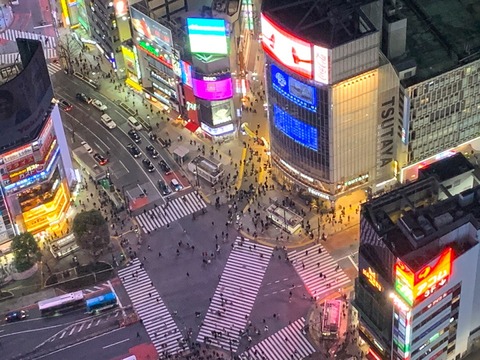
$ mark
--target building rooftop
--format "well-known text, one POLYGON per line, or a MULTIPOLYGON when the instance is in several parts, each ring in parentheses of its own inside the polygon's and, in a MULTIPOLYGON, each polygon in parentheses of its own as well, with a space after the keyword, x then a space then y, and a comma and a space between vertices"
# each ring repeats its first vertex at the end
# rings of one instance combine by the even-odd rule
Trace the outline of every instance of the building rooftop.
POLYGON ((480 186, 465 191, 453 197, 445 192, 436 178, 430 177, 406 185, 366 203, 362 209, 364 218, 368 220, 382 237, 382 241, 396 256, 400 258, 413 270, 418 270, 422 265, 436 257, 447 245, 453 248, 457 256, 466 251, 477 243, 476 237, 477 229, 480 229, 480 186), (453 231, 460 228, 464 230, 452 235, 453 231), (440 195, 450 197, 440 201, 440 195))
POLYGON ((471 172, 475 169, 473 165, 468 161, 462 153, 456 153, 456 154, 448 158, 443 159, 435 162, 419 170, 420 177, 428 177, 433 176, 437 178, 440 182, 456 177, 467 172, 471 172))
POLYGON ((423 81, 477 59, 480 57, 480 2, 476 0, 397 0, 397 13, 407 18, 407 48, 405 58, 413 58, 417 65, 417 71, 415 76, 405 81, 407 86, 423 81))
POLYGON ((371 22, 359 8, 363 5, 372 2, 372 0, 360 0, 349 2, 342 0, 263 0, 262 5, 262 12, 266 13, 271 19, 280 24, 286 29, 309 42, 330 48, 336 47, 361 37, 376 30, 371 22))

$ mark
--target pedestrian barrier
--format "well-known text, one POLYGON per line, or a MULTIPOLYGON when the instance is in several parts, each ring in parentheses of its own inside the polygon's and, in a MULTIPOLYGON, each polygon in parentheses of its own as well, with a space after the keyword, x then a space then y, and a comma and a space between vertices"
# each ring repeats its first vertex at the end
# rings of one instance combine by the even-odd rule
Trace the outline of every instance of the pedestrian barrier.
POLYGON ((98 90, 99 86, 99 85, 96 81, 84 76, 84 75, 78 72, 74 71, 73 74, 74 76, 82 81, 96 90, 98 90))
POLYGON ((126 111, 129 115, 134 116, 132 115, 136 115, 136 112, 125 103, 123 102, 122 102, 119 104, 122 109, 126 111))

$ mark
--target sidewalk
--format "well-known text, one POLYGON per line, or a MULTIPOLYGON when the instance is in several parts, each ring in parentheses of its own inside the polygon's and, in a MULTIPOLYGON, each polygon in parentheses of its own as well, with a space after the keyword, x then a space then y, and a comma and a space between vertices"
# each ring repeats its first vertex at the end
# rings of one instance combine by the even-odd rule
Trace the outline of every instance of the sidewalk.
POLYGON ((12 12, 12 7, 8 5, 10 1, 6 0, 0 0, 0 32, 2 32, 8 29, 8 27, 12 24, 14 17, 13 10, 12 12))

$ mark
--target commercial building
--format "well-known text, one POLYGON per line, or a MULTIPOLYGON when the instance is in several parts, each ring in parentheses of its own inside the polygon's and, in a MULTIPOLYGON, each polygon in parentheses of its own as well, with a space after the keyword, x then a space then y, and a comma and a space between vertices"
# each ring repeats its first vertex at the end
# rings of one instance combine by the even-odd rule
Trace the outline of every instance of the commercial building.
POLYGON ((8 242, 11 237, 22 232, 28 231, 36 234, 44 231, 51 234, 61 234, 66 228, 66 220, 70 207, 70 190, 75 180, 73 168, 58 107, 53 98, 53 91, 40 41, 21 39, 16 39, 22 63, 14 65, 20 68, 20 72, 4 80, 0 86, 0 94, 2 130, 0 134, 0 172, 2 179, 0 190, 0 244, 8 242))
POLYGON ((266 54, 266 84, 272 161, 276 178, 292 188, 332 202, 345 194, 361 187, 378 193, 398 183, 417 179, 418 168, 459 151, 470 151, 479 147, 479 105, 477 68, 479 64, 478 16, 463 3, 444 0, 437 2, 366 0, 349 3, 325 1, 264 0, 262 6, 262 45, 266 54), (462 24, 462 31, 452 31, 458 18, 462 24))
POLYGON ((458 359, 469 351, 473 343, 480 336, 480 315, 477 310, 480 304, 479 249, 478 237, 480 229, 480 186, 467 160, 460 154, 422 170, 419 179, 368 202, 362 207, 360 227, 359 274, 355 284, 355 298, 352 304, 358 313, 360 338, 370 346, 369 353, 372 359, 423 359, 458 359))

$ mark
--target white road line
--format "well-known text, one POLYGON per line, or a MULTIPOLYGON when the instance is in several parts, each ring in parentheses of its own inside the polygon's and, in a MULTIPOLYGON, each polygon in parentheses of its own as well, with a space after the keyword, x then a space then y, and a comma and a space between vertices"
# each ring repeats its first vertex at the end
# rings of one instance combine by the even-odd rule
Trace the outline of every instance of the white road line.
POLYGON ((348 258, 351 262, 357 271, 357 273, 359 269, 357 265, 352 258, 351 256, 352 255, 348 256, 348 258))
POLYGON ((75 326, 73 327, 72 328, 68 336, 71 336, 75 330, 75 326))
MULTIPOLYGON (((66 331, 64 331, 60 336, 59 338, 61 339, 66 335, 66 331)), ((54 339, 53 337, 51 341, 55 340, 54 339)))
POLYGON ((113 346, 126 342, 130 340, 129 338, 122 340, 115 343, 110 344, 102 347, 104 348, 102 349, 106 349, 113 346))
POLYGON ((124 167, 127 172, 129 172, 129 170, 123 162, 119 159, 118 162, 124 167))
POLYGON ((77 332, 80 332, 83 328, 85 324, 86 323, 81 323, 80 327, 77 332))

